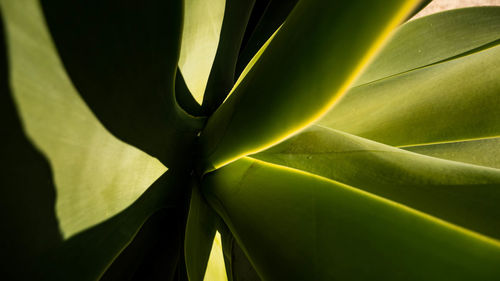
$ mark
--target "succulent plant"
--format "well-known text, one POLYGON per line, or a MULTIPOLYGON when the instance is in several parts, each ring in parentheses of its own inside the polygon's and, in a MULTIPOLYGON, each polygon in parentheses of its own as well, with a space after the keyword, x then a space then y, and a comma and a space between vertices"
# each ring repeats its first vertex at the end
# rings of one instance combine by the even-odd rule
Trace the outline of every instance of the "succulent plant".
POLYGON ((296 0, 119 0, 0 0, 1 18, 0 76, 2 137, 1 152, 3 162, 0 199, 2 219, 2 280, 401 280, 500 280, 500 7, 478 7, 448 11, 412 20, 407 20, 430 1, 296 0))

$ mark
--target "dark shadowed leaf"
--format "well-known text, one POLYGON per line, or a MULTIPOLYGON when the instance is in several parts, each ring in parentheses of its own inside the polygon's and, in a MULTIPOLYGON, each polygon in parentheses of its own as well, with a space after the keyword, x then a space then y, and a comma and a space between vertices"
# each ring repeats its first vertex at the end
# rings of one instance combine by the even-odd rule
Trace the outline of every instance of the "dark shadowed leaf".
MULTIPOLYGON (((239 75, 252 58, 265 43, 286 19, 294 7, 298 0, 256 0, 255 6, 260 7, 265 6, 261 11, 256 11, 256 15, 257 19, 252 19, 256 21, 253 29, 246 31, 251 34, 244 33, 247 39, 242 46, 241 52, 238 59, 236 71, 236 75, 239 75)), ((254 13, 252 11, 252 17, 254 17, 254 13)))
POLYGON ((36 1, 28 0, 0 1, 6 25, 8 43, 11 89, 27 134, 34 143, 47 157, 53 169, 57 198, 55 209, 61 230, 65 238, 105 220, 123 210, 135 201, 166 169, 158 160, 115 138, 103 127, 79 96, 66 75, 43 24, 43 19, 36 1))
POLYGON ((235 82, 235 71, 237 59, 244 34, 255 0, 228 0, 226 3, 220 37, 214 62, 211 68, 210 74, 203 98, 203 104, 204 112, 208 115, 212 114, 223 101, 229 93, 235 82))
POLYGON ((29 280, 33 278, 30 268, 40 254, 62 242, 62 236, 59 231, 58 224, 54 208, 56 192, 52 174, 48 161, 41 154, 29 141, 22 130, 22 124, 10 92, 8 80, 8 70, 4 40, 4 31, 1 14, 0 17, 0 122, 3 132, 0 141, 0 153, 2 157, 0 184, 0 219, 2 223, 2 230, 0 238, 0 271, 4 280, 29 280))
MULTIPOLYGON (((174 95, 174 84, 180 47, 183 0, 162 1, 158 0, 134 1, 116 0, 112 1, 86 0, 71 1, 59 0, 41 0, 46 19, 60 56, 72 82, 80 94, 107 129, 121 139, 160 159, 167 166, 177 165, 185 159, 186 149, 193 142, 198 121, 181 110, 175 102, 174 95)), ((24 13, 21 17, 32 18, 32 14, 24 13)))
POLYGON ((191 188, 191 198, 185 236, 185 246, 184 244, 186 268, 188 275, 190 281, 203 281, 213 242, 216 231, 215 225, 217 216, 205 201, 195 183, 193 181, 191 188))

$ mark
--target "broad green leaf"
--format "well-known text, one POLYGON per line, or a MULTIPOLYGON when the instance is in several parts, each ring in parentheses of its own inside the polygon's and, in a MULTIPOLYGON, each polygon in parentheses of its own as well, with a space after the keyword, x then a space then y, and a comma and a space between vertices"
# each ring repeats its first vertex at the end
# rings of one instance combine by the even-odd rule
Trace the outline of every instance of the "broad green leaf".
POLYGON ((191 193, 191 197, 185 235, 185 244, 184 246, 186 267, 188 276, 190 281, 202 281, 204 278, 207 265, 211 252, 212 245, 216 231, 216 215, 202 196, 195 183, 192 183, 191 193))
POLYGON ((495 137, 491 138, 487 138, 472 140, 453 142, 424 145, 410 146, 402 147, 402 149, 418 153, 440 158, 452 160, 479 165, 500 169, 500 137, 495 137))
MULTIPOLYGON (((41 0, 43 11, 56 46, 69 77, 79 93, 106 128, 120 139, 135 146, 158 159, 168 166, 181 165, 195 138, 197 128, 202 125, 200 121, 182 111, 174 101, 174 84, 180 47, 180 41, 182 21, 182 0, 163 1, 159 0, 148 0, 139 2, 115 0, 110 1, 90 0, 67 1, 63 0, 41 0)), ((31 18, 30 14, 24 13, 22 17, 31 18)), ((44 28, 43 21, 36 24, 44 28)))
MULTIPOLYGON (((403 46, 408 46, 408 41, 393 41, 397 39, 422 36, 419 45, 432 46, 426 53, 433 53, 440 49, 446 49, 451 52, 446 56, 440 57, 441 61, 425 66, 394 75, 352 88, 338 104, 318 123, 325 126, 384 143, 396 146, 409 146, 448 142, 454 142, 496 137, 500 135, 500 101, 497 94, 500 89, 500 44, 500 8, 474 8, 442 13, 408 23, 410 27, 422 21, 436 21, 444 16, 440 29, 455 30, 456 22, 467 21, 471 27, 467 33, 462 33, 451 41, 441 41, 440 37, 427 36, 426 25, 414 30, 403 26, 402 31, 408 30, 409 34, 397 34, 387 48, 406 50, 403 46), (472 43, 482 37, 487 38, 473 47, 463 43, 473 37, 472 43), (488 19, 487 23, 470 19, 470 13, 477 19, 488 19), (462 46, 460 54, 457 50, 443 46, 462 46), (498 28, 491 30, 496 24, 498 28)), ((395 66, 399 60, 390 56, 381 57, 387 51, 382 51, 381 55, 374 65, 381 65, 380 71, 384 72, 383 65, 393 61, 395 66)), ((374 73, 379 68, 372 65, 374 73)))
POLYGON ((228 281, 225 268, 223 252, 222 247, 221 237, 219 232, 217 232, 214 238, 212 247, 205 275, 203 280, 207 281, 211 281, 215 280, 219 281, 228 281))
POLYGON ((406 151, 338 131, 317 126, 312 126, 300 134, 274 147, 253 156, 264 161, 305 171, 341 182, 402 204, 500 240, 500 212, 498 205, 500 198, 500 170, 434 158, 406 151))
POLYGON ((204 112, 208 115, 212 114, 223 101, 229 93, 235 82, 235 72, 236 64, 241 44, 244 34, 255 0, 228 0, 226 3, 225 12, 220 35, 220 39, 214 61, 210 73, 208 81, 203 98, 203 106, 204 112))
POLYGON ((27 134, 48 159, 52 167, 56 187, 57 199, 55 208, 60 229, 65 238, 105 220, 122 211, 137 199, 166 169, 158 160, 120 141, 111 135, 99 122, 79 96, 65 72, 43 23, 43 18, 37 1, 31 0, 8 1, 4 0, 0 2, 6 26, 10 68, 10 82, 13 94, 27 134))
POLYGON ((500 117, 498 93, 500 86, 500 47, 496 46, 465 56, 389 78, 351 89, 344 99, 321 120, 319 124, 380 142, 396 146, 407 146, 496 137, 500 135, 500 117))
POLYGON ((249 37, 243 46, 242 44, 241 52, 238 59, 236 73, 239 75, 252 58, 272 35, 282 24, 295 6, 298 0, 256 0, 255 6, 265 6, 265 8, 260 11, 255 11, 259 14, 252 14, 252 17, 259 17, 252 20, 256 21, 254 28, 248 31, 252 34, 244 35, 249 37))
POLYGON ((182 34, 182 41, 179 62, 179 67, 186 82, 188 88, 197 102, 201 104, 203 100, 203 96, 214 60, 219 42, 221 29, 225 10, 225 0, 213 0, 209 1, 203 0, 184 0, 184 20, 182 34))
POLYGON ((500 39, 500 7, 475 7, 471 8, 452 10, 435 14, 408 22, 399 28, 381 51, 353 86, 357 86, 402 73, 454 58, 485 47, 500 39))
POLYGON ((59 246, 43 254, 38 264, 38 268, 41 273, 40 277, 32 280, 97 280, 103 275, 105 271, 122 251, 129 244, 150 215, 166 207, 167 218, 170 223, 168 235, 163 237, 167 242, 169 246, 164 254, 170 258, 160 267, 168 274, 173 264, 169 262, 178 258, 179 252, 182 246, 180 239, 168 239, 181 233, 183 228, 178 224, 179 217, 178 208, 183 185, 187 181, 180 176, 172 172, 168 171, 157 180, 142 196, 124 211, 109 219, 66 240, 59 246))
POLYGON ((204 151, 204 170, 212 170, 237 159, 242 156, 265 149, 289 136, 319 117, 340 97, 391 32, 419 1, 334 1, 314 0, 299 2, 266 49, 241 81, 233 90, 222 106, 210 117, 201 135, 201 141, 204 151))
POLYGON ((500 275, 500 243, 415 210, 349 186, 307 173, 254 160, 244 158, 205 176, 203 191, 209 202, 224 220, 263 280, 368 280, 375 276, 380 280, 492 280, 500 275))

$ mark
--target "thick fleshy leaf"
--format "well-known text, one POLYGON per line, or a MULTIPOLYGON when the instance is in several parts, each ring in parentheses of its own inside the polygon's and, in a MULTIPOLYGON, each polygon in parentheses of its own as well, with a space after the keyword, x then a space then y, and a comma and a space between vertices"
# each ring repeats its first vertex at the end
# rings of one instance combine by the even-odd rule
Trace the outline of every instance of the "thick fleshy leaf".
POLYGON ((185 235, 185 247, 184 245, 186 267, 188 275, 190 281, 202 281, 204 278, 216 231, 216 215, 202 196, 195 183, 192 183, 190 204, 185 235))
POLYGON ((201 135, 201 141, 204 151, 203 170, 212 170, 237 159, 244 155, 262 150, 282 140, 321 116, 344 92, 391 32, 407 15, 418 1, 332 1, 314 0, 299 2, 260 57, 218 110, 210 117, 201 135))
POLYGON ((182 42, 180 56, 178 64, 188 88, 197 102, 201 104, 203 100, 203 96, 218 47, 225 8, 226 0, 213 0, 209 1, 203 0, 184 0, 184 19, 182 35, 182 42))
POLYGON ((435 14, 408 22, 400 27, 353 86, 361 85, 447 60, 487 47, 500 39, 500 7, 476 7, 472 8, 453 10, 435 14))
MULTIPOLYGON (((158 158, 166 165, 170 167, 185 159, 185 154, 196 135, 197 120, 189 116, 179 108, 174 99, 174 83, 179 55, 182 20, 182 0, 163 1, 159 0, 133 1, 116 0, 112 1, 86 0, 69 1, 61 0, 41 0, 44 13, 56 46, 66 70, 79 93, 106 128, 119 138, 158 158)), ((24 13, 19 18, 33 18, 32 14, 24 13)), ((43 22, 37 22, 36 25, 44 26, 43 22)), ((47 42, 34 42, 39 45, 47 42)))
POLYGON ((251 34, 244 34, 247 38, 242 47, 237 63, 236 74, 239 75, 252 58, 285 20, 295 6, 298 0, 256 0, 255 6, 261 7, 259 11, 252 12, 252 17, 258 17, 253 19, 255 22, 254 27, 247 31, 251 34))
MULTIPOLYGON (((182 186, 186 181, 180 176, 168 171, 157 180, 137 201, 122 212, 108 220, 70 238, 59 246, 43 254, 38 265, 41 280, 97 280, 111 264, 124 248, 129 244, 150 215, 163 208, 167 208, 167 216, 170 223, 170 231, 168 236, 162 238, 175 237, 181 233, 182 228, 178 222, 180 218, 177 208, 182 207, 177 204, 182 196, 182 186)), ((178 257, 183 242, 171 238, 169 246, 166 250, 169 262, 175 261, 178 257)), ((161 269, 166 273, 173 268, 173 264, 168 263, 161 265, 161 269)))
POLYGON ((53 170, 57 196, 56 213, 62 233, 66 238, 84 229, 99 223, 123 210, 136 200, 166 169, 158 160, 116 139, 103 127, 81 99, 65 73, 43 24, 43 18, 36 1, 28 0, 0 1, 6 24, 10 67, 10 80, 13 94, 27 134, 48 159, 53 170))
POLYGON ((223 101, 229 93, 235 82, 235 72, 236 64, 241 44, 244 34, 255 0, 227 0, 226 4, 223 22, 218 46, 214 62, 211 68, 210 74, 203 98, 203 108, 206 115, 212 114, 223 101))
POLYGON ((367 76, 378 77, 376 72, 390 74, 390 76, 352 88, 336 106, 318 123, 322 125, 384 143, 397 146, 409 146, 447 142, 453 142, 496 137, 500 135, 500 99, 498 99, 500 68, 500 8, 487 7, 459 10, 438 14, 410 22, 401 29, 387 48, 401 51, 400 58, 393 57, 393 51, 383 51, 368 71, 375 74, 367 76), (403 73, 393 72, 390 68, 398 69, 400 60, 418 68, 405 67, 403 73), (439 23, 440 29, 449 31, 453 36, 443 36, 443 31, 435 31, 432 27, 434 22, 439 23), (458 22, 470 26, 461 33, 455 27, 458 22), (415 58, 419 48, 426 51, 421 60, 415 58), (411 43, 410 37, 421 38, 417 43, 411 43), (433 54, 440 54, 443 50, 447 52, 435 58, 433 54), (407 57, 407 53, 415 54, 407 57), (469 41, 475 43, 470 46, 469 41), (457 30, 455 34, 451 30, 457 30))
POLYGON ((498 205, 500 198, 500 170, 434 158, 410 152, 330 129, 313 126, 302 133, 274 147, 253 156, 264 161, 294 168, 335 180, 411 207, 483 234, 500 239, 500 212, 498 205))
POLYGON ((222 217, 260 275, 266 280, 366 280, 375 277, 382 280, 491 280, 500 274, 500 242, 493 240, 393 202, 349 186, 306 173, 258 161, 243 158, 206 176, 203 190, 209 202, 222 217))
POLYGON ((492 138, 486 138, 474 140, 463 141, 443 143, 402 147, 403 149, 418 153, 440 158, 452 160, 479 165, 500 169, 500 137, 494 137, 492 138))

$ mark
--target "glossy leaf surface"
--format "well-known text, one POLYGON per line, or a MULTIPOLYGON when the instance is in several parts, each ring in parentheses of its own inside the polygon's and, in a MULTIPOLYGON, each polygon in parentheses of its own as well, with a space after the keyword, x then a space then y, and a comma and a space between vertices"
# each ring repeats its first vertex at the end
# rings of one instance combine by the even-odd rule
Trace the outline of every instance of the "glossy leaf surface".
POLYGON ((363 1, 363 5, 349 1, 307 1, 299 2, 285 23, 243 79, 234 89, 223 105, 210 117, 201 135, 201 141, 204 148, 205 170, 213 170, 246 154, 262 150, 292 134, 320 116, 347 88, 363 67, 397 24, 411 11, 417 1, 388 1, 381 2, 363 1), (333 66, 336 70, 334 77, 331 74, 333 66))
POLYGON ((441 280, 445 279, 462 280, 478 279, 490 280, 499 274, 497 265, 500 259, 500 244, 496 241, 468 231, 407 207, 343 184, 294 170, 244 158, 206 176, 204 191, 210 203, 222 217, 264 280, 333 280, 337 279, 366 280, 373 276, 385 280, 441 280))
POLYGON ((253 156, 265 161, 302 170, 334 180, 378 195, 486 235, 500 239, 500 211, 497 206, 500 196, 500 170, 434 158, 410 152, 330 129, 314 126, 277 146, 253 156))
POLYGON ((400 68, 396 61, 407 61, 408 65, 423 66, 427 63, 432 64, 411 70, 411 67, 404 67, 407 71, 352 88, 345 96, 318 124, 394 146, 410 146, 471 140, 496 137, 500 134, 500 117, 498 93, 500 86, 500 50, 498 46, 500 35, 500 28, 493 27, 500 24, 500 8, 474 8, 447 12, 416 20, 403 26, 386 48, 401 51, 399 60, 391 52, 383 50, 364 76, 370 76, 370 71, 377 73, 381 69, 400 68), (449 41, 442 39, 442 31, 434 32, 429 28, 435 21, 442 30, 450 30, 449 41), (456 22, 467 23, 468 29, 454 33, 456 22), (424 56, 410 55, 419 51, 413 47, 416 43, 426 52, 424 56), (439 54, 443 52, 437 63, 432 63, 432 54, 439 54), (414 37, 413 41, 403 39, 414 37))

